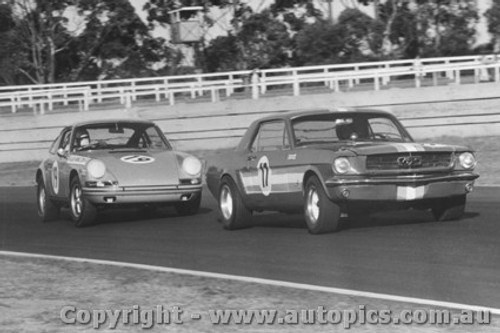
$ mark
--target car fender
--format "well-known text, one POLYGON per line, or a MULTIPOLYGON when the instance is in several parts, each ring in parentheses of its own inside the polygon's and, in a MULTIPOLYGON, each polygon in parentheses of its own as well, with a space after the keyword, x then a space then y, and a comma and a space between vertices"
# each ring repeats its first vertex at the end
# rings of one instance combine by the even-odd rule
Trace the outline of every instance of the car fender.
POLYGON ((325 192, 329 198, 333 200, 326 186, 325 179, 329 178, 333 175, 333 171, 331 169, 331 164, 325 165, 321 164, 319 165, 309 165, 305 171, 303 177, 302 188, 302 192, 305 197, 305 188, 307 180, 312 176, 316 176, 319 180, 325 192))

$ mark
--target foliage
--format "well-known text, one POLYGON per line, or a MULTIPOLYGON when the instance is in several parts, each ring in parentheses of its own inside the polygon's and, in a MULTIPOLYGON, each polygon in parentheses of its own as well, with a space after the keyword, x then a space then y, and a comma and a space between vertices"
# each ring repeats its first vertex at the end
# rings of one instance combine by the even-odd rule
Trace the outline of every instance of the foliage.
POLYGON ((168 60, 174 57, 174 52, 165 45, 165 40, 161 38, 152 38, 149 34, 149 29, 137 15, 128 0, 82 0, 79 6, 79 13, 86 17, 86 25, 84 31, 75 39, 75 48, 77 56, 77 64, 73 68, 71 75, 72 80, 83 79, 87 80, 94 79, 100 79, 151 76, 159 69, 152 66, 164 63, 159 67, 166 70, 170 64, 168 60))
POLYGON ((495 52, 500 52, 500 0, 493 0, 492 5, 485 13, 485 17, 487 18, 488 24, 488 32, 492 33, 493 39, 493 46, 495 52))
POLYGON ((255 14, 249 17, 243 24, 236 35, 231 35, 224 37, 219 37, 212 41, 210 45, 206 48, 207 63, 210 71, 264 68, 280 67, 286 65, 289 61, 289 56, 292 41, 288 32, 285 24, 273 18, 271 11, 264 11, 261 13, 255 14))

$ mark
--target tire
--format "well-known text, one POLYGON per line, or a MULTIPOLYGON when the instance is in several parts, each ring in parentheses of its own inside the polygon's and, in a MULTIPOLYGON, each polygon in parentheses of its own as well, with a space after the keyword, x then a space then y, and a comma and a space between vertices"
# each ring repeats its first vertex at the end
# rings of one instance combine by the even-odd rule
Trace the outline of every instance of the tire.
POLYGON ((60 207, 54 203, 51 199, 47 197, 47 193, 46 193, 44 184, 43 179, 40 179, 37 184, 37 207, 38 215, 41 219, 42 222, 47 222, 52 221, 58 219, 60 212, 60 207))
POLYGON ((244 228, 248 226, 251 216, 251 212, 245 205, 238 189, 236 185, 232 179, 228 177, 223 177, 219 192, 219 208, 222 218, 223 227, 228 230, 235 230, 244 228))
POLYGON ((340 207, 328 198, 318 178, 314 176, 306 180, 304 207, 304 212, 306 223, 310 233, 315 234, 319 234, 337 231, 339 229, 340 213, 340 207))
POLYGON ((196 195, 196 197, 188 201, 175 204, 175 209, 179 216, 186 216, 193 215, 197 213, 199 209, 201 201, 201 193, 200 193, 196 195))
POLYGON ((93 223, 95 219, 97 211, 96 207, 87 199, 85 197, 82 192, 82 188, 78 177, 74 177, 71 181, 70 190, 70 213, 71 217, 74 222, 76 227, 81 227, 89 225, 93 223))
POLYGON ((459 196, 449 197, 447 198, 437 199, 433 204, 431 208, 432 213, 436 221, 440 221, 459 220, 463 216, 465 209, 466 195, 461 195, 459 196))

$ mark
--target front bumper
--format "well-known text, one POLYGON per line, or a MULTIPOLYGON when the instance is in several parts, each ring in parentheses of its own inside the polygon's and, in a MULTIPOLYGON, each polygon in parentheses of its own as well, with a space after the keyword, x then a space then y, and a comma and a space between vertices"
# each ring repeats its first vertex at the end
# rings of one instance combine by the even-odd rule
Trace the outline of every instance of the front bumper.
POLYGON ((346 178, 331 178, 325 181, 326 187, 330 198, 335 201, 343 200, 348 201, 407 201, 448 197, 466 194, 472 190, 475 180, 479 175, 469 172, 457 172, 445 175, 416 175, 389 177, 378 177, 362 178, 358 177, 346 178))
POLYGON ((167 203, 184 202, 189 201, 201 195, 202 185, 174 185, 170 186, 122 187, 115 186, 104 188, 84 187, 82 190, 85 197, 91 202, 97 205, 116 204, 143 203, 167 203))

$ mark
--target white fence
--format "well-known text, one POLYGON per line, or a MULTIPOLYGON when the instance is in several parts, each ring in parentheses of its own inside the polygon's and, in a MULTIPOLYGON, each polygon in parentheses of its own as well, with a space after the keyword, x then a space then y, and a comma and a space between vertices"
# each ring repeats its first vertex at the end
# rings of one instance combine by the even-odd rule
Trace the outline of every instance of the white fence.
POLYGON ((174 105, 176 97, 181 95, 196 99, 208 93, 212 102, 220 101, 221 96, 230 97, 238 89, 249 89, 253 99, 257 99, 272 89, 285 88, 292 89, 294 97, 300 95, 303 87, 312 84, 321 84, 336 92, 340 90, 340 85, 345 84, 350 88, 363 83, 365 88, 369 83, 369 89, 379 90, 383 86, 398 78, 413 78, 415 87, 420 87, 425 78, 431 77, 433 85, 438 85, 441 77, 456 84, 460 84, 465 74, 472 74, 473 82, 493 80, 500 83, 500 59, 495 55, 482 55, 444 58, 431 58, 350 64, 314 66, 248 71, 131 79, 16 86, 0 86, 0 109, 7 108, 13 113, 26 106, 42 114, 47 110, 52 111, 55 105, 65 105, 76 104, 81 111, 89 110, 90 105, 107 101, 118 102, 128 108, 142 96, 154 97, 155 101, 168 100, 170 105, 174 105))

